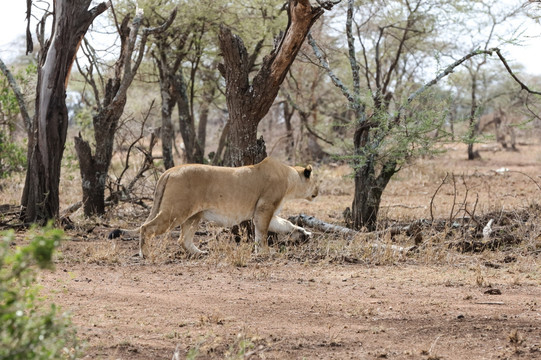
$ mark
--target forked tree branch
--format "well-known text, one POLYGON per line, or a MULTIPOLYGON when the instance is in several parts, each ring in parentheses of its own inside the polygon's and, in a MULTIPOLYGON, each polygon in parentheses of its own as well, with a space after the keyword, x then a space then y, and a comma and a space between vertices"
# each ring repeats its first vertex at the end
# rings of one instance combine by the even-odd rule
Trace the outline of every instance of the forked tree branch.
POLYGON ((335 86, 339 88, 342 93, 351 104, 356 104, 355 98, 347 87, 335 74, 331 69, 329 64, 315 40, 309 32, 307 38, 307 39, 320 63, 320 64, 326 71, 328 75, 335 86))
POLYGON ((0 69, 5 75, 12 90, 15 95, 21 114, 23 118, 26 130, 29 135, 31 133, 32 125, 32 121, 26 107, 26 103, 23 95, 15 79, 10 71, 2 60, 0 58, 0 69))
POLYGON ((513 72, 509 66, 506 60, 503 56, 498 48, 494 48, 496 49, 493 49, 496 53, 500 60, 503 64, 507 71, 511 76, 521 87, 521 89, 525 90, 529 93, 539 95, 541 95, 541 92, 535 91, 532 90, 521 81, 518 78, 513 72))

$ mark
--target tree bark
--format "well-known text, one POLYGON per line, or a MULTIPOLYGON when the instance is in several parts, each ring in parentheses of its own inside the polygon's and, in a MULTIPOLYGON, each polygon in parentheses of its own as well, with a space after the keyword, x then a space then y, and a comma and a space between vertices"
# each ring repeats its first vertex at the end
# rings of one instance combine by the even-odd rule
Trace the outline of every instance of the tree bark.
POLYGON ((386 170, 382 170, 376 178, 374 172, 373 165, 370 161, 355 172, 355 191, 352 206, 352 212, 353 228, 358 229, 365 228, 369 231, 374 231, 376 228, 378 215, 383 191, 393 175, 396 171, 396 163, 391 163, 385 164, 386 170))
POLYGON ((81 134, 75 137, 75 147, 79 162, 82 182, 84 216, 101 215, 105 213, 105 189, 107 176, 113 152, 115 134, 118 123, 126 103, 126 95, 118 94, 120 83, 119 79, 110 79, 107 85, 105 98, 104 102, 106 106, 102 110, 93 116, 94 134, 96 145, 95 154, 92 153, 89 143, 82 138, 81 134))
POLYGON ((90 146, 88 142, 83 140, 81 135, 74 138, 76 151, 78 156, 82 181, 83 197, 82 202, 85 215, 89 216, 93 214, 103 214, 105 210, 104 197, 105 179, 98 174, 103 174, 103 172, 101 164, 97 164, 92 154, 90 146))
MULTIPOLYGON (((178 69, 175 65, 171 70, 167 63, 166 50, 168 45, 164 39, 160 39, 157 44, 158 50, 158 54, 154 56, 156 62, 158 67, 161 101, 162 101, 161 109, 162 123, 161 131, 162 151, 163 160, 165 169, 168 169, 174 166, 173 155, 173 151, 174 131, 172 121, 172 112, 176 102, 175 89, 173 85, 173 75, 178 69)), ((181 66, 179 62, 177 66, 181 66)))
MULTIPOLYGON (((477 135, 478 123, 476 119, 477 105, 477 98, 476 94, 477 86, 476 76, 477 72, 476 72, 471 75, 472 76, 471 97, 471 105, 469 121, 468 138, 468 146, 467 150, 468 156, 468 160, 473 160, 477 157, 480 157, 474 151, 474 140, 477 135)), ((479 71, 479 65, 476 70, 479 71)))
MULTIPOLYGON (((364 121, 360 121, 354 135, 354 147, 357 155, 354 180, 354 198, 352 204, 352 225, 354 229, 360 229, 364 227, 369 231, 374 231, 376 227, 379 209, 383 192, 391 178, 397 171, 397 164, 395 160, 391 159, 383 163, 378 175, 376 175, 375 162, 375 156, 366 151, 367 145, 375 141, 370 138, 370 126, 364 121)), ((365 115, 363 113, 358 113, 359 118, 365 115)))
POLYGON ((175 29, 159 35, 156 42, 157 51, 152 53, 158 69, 161 99, 162 103, 161 109, 162 121, 161 133, 162 147, 162 153, 165 170, 174 166, 173 154, 174 130, 172 119, 172 113, 175 105, 177 104, 179 95, 178 84, 178 72, 182 71, 181 64, 184 58, 185 54, 183 50, 189 33, 186 31, 182 33, 175 39, 171 40, 170 32, 175 32, 175 29))
POLYGON ((190 104, 185 80, 181 71, 179 71, 175 78, 175 86, 178 94, 177 99, 179 118, 179 125, 185 148, 186 162, 189 163, 203 163, 203 151, 200 147, 200 143, 197 141, 196 136, 195 124, 193 115, 190 111, 190 104))
POLYGON ((295 144, 292 124, 291 121, 296 109, 292 108, 290 111, 288 102, 284 101, 282 105, 283 107, 283 113, 286 129, 286 140, 285 151, 287 156, 287 160, 290 161, 294 159, 295 144))
POLYGON ((162 88, 161 90, 162 104, 161 108, 162 120, 161 134, 162 146, 162 154, 163 158, 164 166, 166 170, 174 166, 173 153, 174 131, 171 114, 174 107, 174 103, 171 98, 168 92, 162 88))
POLYGON ((289 21, 283 37, 277 47, 270 52, 264 59, 260 69, 250 85, 249 75, 253 65, 253 59, 248 54, 243 42, 239 37, 232 34, 230 29, 224 26, 220 27, 219 41, 224 61, 218 68, 226 80, 226 97, 229 114, 229 163, 233 166, 239 166, 257 163, 266 156, 265 146, 262 138, 257 139, 257 128, 259 123, 268 111, 277 95, 279 89, 307 34, 314 23, 325 11, 320 7, 312 7, 308 0, 289 0, 288 5, 288 13, 289 21))
POLYGON ((197 135, 196 142, 197 142, 196 151, 194 155, 196 159, 203 163, 205 155, 204 151, 206 146, 206 133, 210 108, 210 105, 213 99, 216 88, 212 87, 210 91, 203 93, 204 102, 201 104, 199 120, 197 131, 197 135))
POLYGON ((38 79, 36 95, 36 111, 28 138, 28 168, 21 202, 22 208, 21 218, 26 222, 43 222, 59 215, 59 186, 61 167, 61 161, 66 140, 68 121, 68 114, 65 101, 67 80, 81 40, 94 19, 109 7, 109 3, 101 3, 90 9, 91 0, 75 0, 71 1, 54 1, 54 19, 50 39, 40 51, 38 69, 38 79))

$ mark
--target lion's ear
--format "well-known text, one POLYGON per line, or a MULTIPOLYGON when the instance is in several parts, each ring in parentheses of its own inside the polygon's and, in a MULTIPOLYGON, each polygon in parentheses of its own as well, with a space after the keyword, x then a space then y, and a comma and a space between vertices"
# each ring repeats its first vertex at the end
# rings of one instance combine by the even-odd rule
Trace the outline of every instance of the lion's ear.
POLYGON ((310 178, 312 170, 312 166, 310 165, 308 165, 304 170, 304 175, 306 178, 310 178))

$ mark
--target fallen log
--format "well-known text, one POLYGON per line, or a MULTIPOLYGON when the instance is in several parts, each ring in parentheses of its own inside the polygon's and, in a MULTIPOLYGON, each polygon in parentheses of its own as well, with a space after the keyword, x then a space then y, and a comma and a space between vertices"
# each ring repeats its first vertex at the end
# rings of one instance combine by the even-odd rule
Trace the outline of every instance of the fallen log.
POLYGON ((360 234, 359 232, 349 228, 338 225, 327 223, 312 216, 308 216, 303 214, 298 215, 289 217, 288 220, 295 224, 302 227, 306 227, 313 228, 325 233, 335 233, 350 236, 354 236, 360 234))
POLYGON ((79 201, 71 205, 62 211, 60 215, 62 217, 67 217, 69 216, 80 208, 81 208, 83 204, 82 201, 79 201))
MULTIPOLYGON (((303 214, 289 217, 288 220, 299 226, 315 229, 324 233, 332 233, 352 237, 362 235, 379 235, 390 232, 392 236, 403 231, 409 231, 413 228, 414 224, 412 224, 402 227, 395 227, 388 229, 368 233, 364 233, 345 227, 338 225, 327 223, 312 216, 308 216, 303 214)), ((401 253, 408 253, 416 250, 418 246, 404 247, 393 245, 389 245, 376 242, 371 244, 373 249, 389 249, 401 253)))

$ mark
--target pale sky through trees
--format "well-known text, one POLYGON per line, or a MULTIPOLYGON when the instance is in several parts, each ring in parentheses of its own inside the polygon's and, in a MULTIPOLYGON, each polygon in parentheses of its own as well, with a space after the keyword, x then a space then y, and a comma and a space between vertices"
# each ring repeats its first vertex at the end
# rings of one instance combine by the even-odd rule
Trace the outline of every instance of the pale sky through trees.
MULTIPOLYGON (((26 2, 19 0, 17 1, 12 1, 0 13, 0 56, 4 61, 9 62, 14 55, 24 52, 25 46, 24 37, 26 26, 25 20, 26 2)), ((526 26, 523 27, 527 29, 524 35, 531 37, 524 40, 525 46, 522 47, 510 45, 504 46, 502 49, 506 57, 511 65, 518 63, 523 63, 528 73, 534 75, 541 75, 541 67, 539 64, 541 57, 541 25, 529 20, 526 26)), ((32 26, 31 31, 35 32, 35 26, 32 26)), ((515 2, 517 0, 505 0, 515 2)), ((516 26, 521 26, 519 22, 516 26)))

